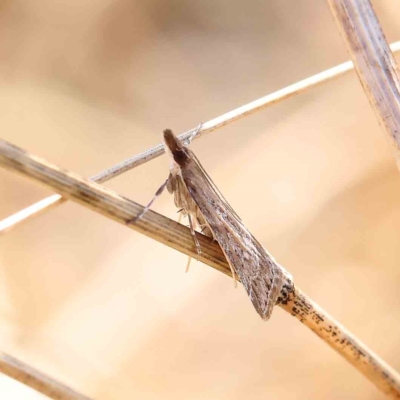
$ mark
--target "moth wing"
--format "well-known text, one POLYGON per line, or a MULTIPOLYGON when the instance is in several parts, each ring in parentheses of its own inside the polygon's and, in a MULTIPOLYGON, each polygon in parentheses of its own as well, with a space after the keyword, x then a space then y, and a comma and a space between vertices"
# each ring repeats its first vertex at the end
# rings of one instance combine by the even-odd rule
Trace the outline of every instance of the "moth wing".
POLYGON ((186 165, 181 167, 182 178, 190 194, 196 203, 201 213, 211 230, 214 237, 220 245, 229 263, 239 277, 256 310, 263 319, 269 319, 273 308, 281 291, 284 279, 283 270, 247 229, 236 213, 218 190, 193 153, 187 149, 191 154, 190 160, 186 165))
POLYGON ((212 231, 209 226, 207 222, 203 216, 199 208, 196 203, 196 218, 203 234, 209 237, 215 238, 214 237, 212 231))

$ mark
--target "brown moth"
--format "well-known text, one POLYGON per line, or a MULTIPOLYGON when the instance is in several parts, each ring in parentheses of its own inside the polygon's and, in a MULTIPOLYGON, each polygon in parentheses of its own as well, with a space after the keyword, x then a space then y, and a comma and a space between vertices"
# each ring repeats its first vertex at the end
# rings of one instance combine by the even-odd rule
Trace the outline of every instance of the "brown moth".
POLYGON ((170 173, 165 183, 160 187, 152 201, 135 220, 139 219, 149 208, 153 202, 167 186, 168 191, 174 194, 175 205, 188 217, 191 230, 196 246, 198 254, 202 253, 194 232, 195 228, 201 229, 203 233, 217 240, 230 266, 234 280, 237 275, 246 290, 256 310, 264 320, 268 320, 286 279, 290 279, 290 275, 280 266, 276 262, 247 229, 238 216, 219 191, 198 160, 194 153, 174 135, 172 131, 168 129, 163 132, 164 147, 171 158, 170 173))

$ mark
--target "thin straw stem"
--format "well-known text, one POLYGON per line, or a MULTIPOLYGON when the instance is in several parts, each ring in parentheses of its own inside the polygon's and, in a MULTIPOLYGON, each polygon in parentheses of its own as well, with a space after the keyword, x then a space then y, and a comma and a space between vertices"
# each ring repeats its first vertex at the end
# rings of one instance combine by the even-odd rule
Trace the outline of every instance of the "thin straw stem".
MULTIPOLYGON (((400 399, 400 375, 382 359, 374 353, 358 339, 297 287, 288 295, 288 300, 281 303, 280 306, 310 329, 331 347, 340 354, 351 364, 390 398, 396 399, 400 399)), ((377 326, 377 335, 382 334, 377 326)))
POLYGON ((390 49, 370 0, 328 0, 333 15, 345 42, 349 53, 354 63, 357 74, 366 95, 390 144, 394 150, 398 168, 400 169, 400 75, 396 61, 390 49))
MULTIPOLYGON (((147 212, 140 221, 134 224, 128 223, 143 211, 143 207, 132 201, 123 197, 112 191, 85 179, 74 173, 65 171, 36 156, 32 155, 9 143, 0 140, 0 165, 42 183, 60 193, 67 198, 75 201, 103 215, 129 227, 154 239, 201 261, 213 267, 227 275, 231 275, 230 268, 219 246, 208 238, 196 232, 197 237, 202 249, 201 256, 198 255, 189 229, 178 223, 151 211, 147 212)), ((303 323, 340 354, 381 390, 392 398, 400 399, 400 377, 397 373, 353 335, 349 332, 290 282, 288 280, 278 302, 281 307, 303 323)))
MULTIPOLYGON (((211 132, 228 124, 263 109, 276 103, 336 78, 352 70, 354 65, 350 60, 344 63, 310 77, 247 104, 202 124, 202 126, 198 134, 195 138, 199 137, 203 134, 211 132)), ((91 177, 90 180, 95 182, 102 183, 114 178, 127 171, 154 159, 164 153, 164 149, 161 143, 158 145, 124 161, 91 177)), ((0 234, 12 229, 21 223, 66 201, 59 195, 52 195, 0 221, 0 234)), ((188 139, 197 128, 193 129, 180 135, 179 137, 182 141, 188 139)), ((392 52, 396 52, 400 51, 400 40, 391 45, 392 52)))
POLYGON ((91 399, 77 392, 65 385, 51 378, 19 360, 18 360, 11 356, 4 353, 0 353, 0 372, 41 393, 52 399, 59 400, 91 400, 91 399))

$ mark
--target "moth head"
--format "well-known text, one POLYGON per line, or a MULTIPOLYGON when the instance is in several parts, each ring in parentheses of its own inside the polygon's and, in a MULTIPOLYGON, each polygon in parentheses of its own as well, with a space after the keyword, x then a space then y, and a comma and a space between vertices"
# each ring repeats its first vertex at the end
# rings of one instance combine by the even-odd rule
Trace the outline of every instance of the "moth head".
POLYGON ((163 139, 166 150, 168 152, 171 154, 175 162, 181 167, 188 161, 188 154, 186 148, 174 134, 170 129, 163 130, 163 139))

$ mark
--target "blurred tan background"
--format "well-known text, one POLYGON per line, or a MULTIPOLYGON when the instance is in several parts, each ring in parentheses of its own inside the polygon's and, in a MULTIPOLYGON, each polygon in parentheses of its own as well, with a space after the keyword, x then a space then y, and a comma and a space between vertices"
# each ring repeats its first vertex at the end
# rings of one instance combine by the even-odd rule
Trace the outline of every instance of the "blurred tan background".
MULTIPOLYGON (((135 399, 384 399, 379 391, 310 331, 277 307, 270 322, 262 323, 242 288, 234 289, 231 279, 195 261, 189 274, 184 273, 187 257, 70 202, 0 237, 0 348, 98 400, 135 399)), ((41 0, 28 2, 4 0, 0 4, 0 137, 87 177, 160 142, 160 131, 168 126, 178 134, 229 110, 349 59, 325 1, 186 1, 84 0, 74 2, 41 0)), ((395 368, 400 369, 400 178, 389 148, 354 73, 279 104, 196 141, 192 146, 205 168, 254 235, 292 273, 299 286, 395 368)), ((168 160, 164 156, 105 185, 143 204, 147 203, 168 173, 168 160)), ((52 193, 37 184, 0 169, 0 219, 52 193)), ((400 9, 396 0, 373 1, 389 42, 400 40, 400 9)), ((0 399, 40 399, 44 397, 0 375, 0 399)), ((165 194, 153 208, 172 218, 177 218, 171 195, 165 194)))

